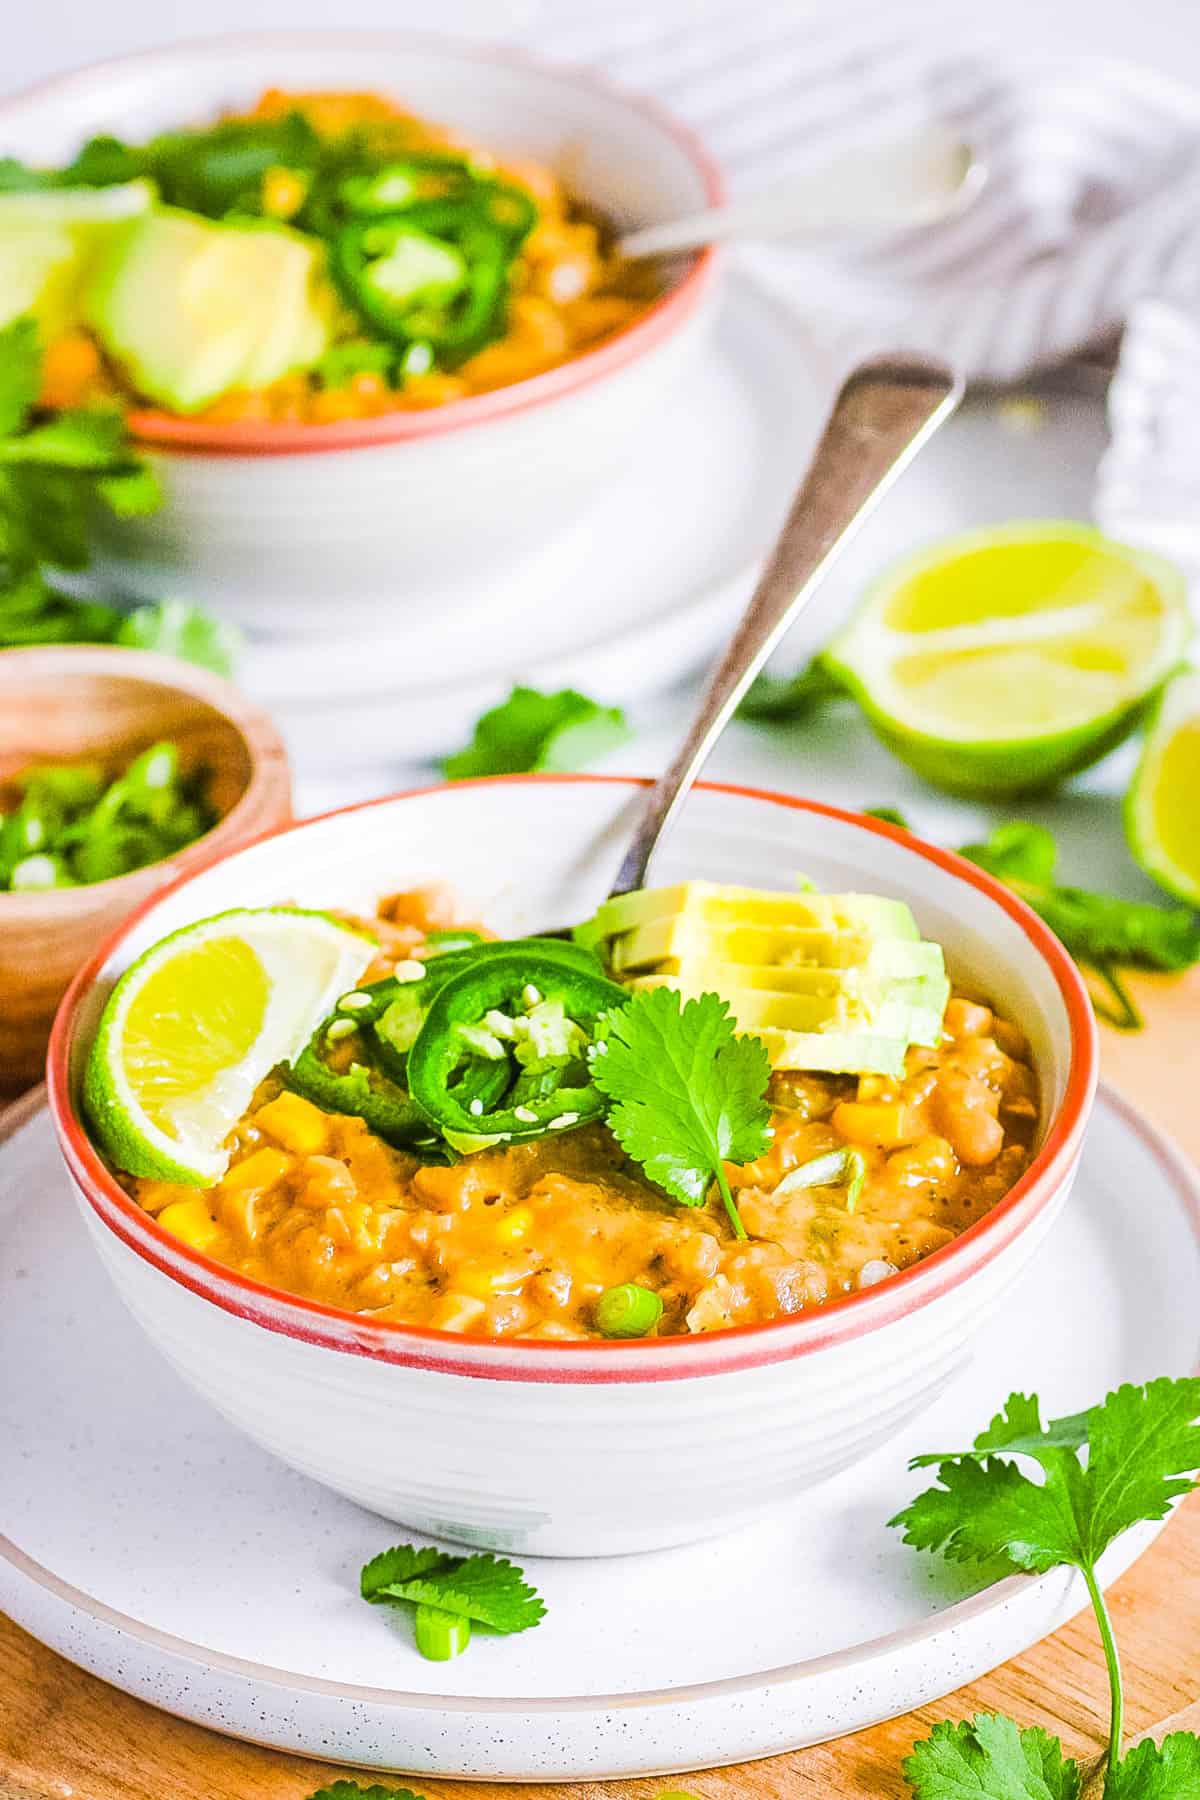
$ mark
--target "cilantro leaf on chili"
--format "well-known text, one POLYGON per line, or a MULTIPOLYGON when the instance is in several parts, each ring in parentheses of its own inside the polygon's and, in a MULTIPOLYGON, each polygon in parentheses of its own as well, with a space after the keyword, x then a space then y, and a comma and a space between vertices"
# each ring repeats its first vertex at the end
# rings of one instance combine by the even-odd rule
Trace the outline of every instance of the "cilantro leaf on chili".
POLYGON ((737 1237, 746 1235, 724 1172, 724 1161, 750 1162, 769 1149, 768 1052, 758 1037, 737 1035, 727 1002, 711 992, 683 1003, 675 990, 660 988, 636 993, 625 1007, 607 1017, 590 1061, 594 1082, 613 1104, 606 1122, 623 1149, 674 1199, 687 1206, 703 1206, 715 1181, 737 1237))
POLYGON ((971 1722, 936 1724, 928 1738, 917 1743, 901 1767, 918 1800, 964 1800, 965 1796, 978 1796, 980 1800, 1077 1800, 1082 1782, 1078 1763, 1064 1758, 1060 1742, 1038 1727, 1021 1730, 1005 1716, 979 1715, 971 1722))
POLYGON ((572 771, 580 768, 625 743, 631 735, 621 708, 605 707, 570 687, 551 693, 516 685, 505 702, 483 714, 477 722, 471 745, 443 760, 442 771, 450 779, 534 771, 572 771))

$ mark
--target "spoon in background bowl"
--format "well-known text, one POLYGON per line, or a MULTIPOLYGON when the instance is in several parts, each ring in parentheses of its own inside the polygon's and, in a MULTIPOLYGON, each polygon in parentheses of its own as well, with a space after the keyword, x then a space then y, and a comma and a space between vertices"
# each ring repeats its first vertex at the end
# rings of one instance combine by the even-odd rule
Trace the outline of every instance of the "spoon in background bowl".
POLYGON ((986 168, 969 146, 943 126, 931 125, 898 141, 853 147, 816 169, 802 171, 758 192, 734 199, 730 204, 626 233, 615 244, 616 255, 628 260, 692 250, 730 239, 799 239, 837 235, 881 235, 942 221, 959 213, 972 203, 986 179, 986 168))

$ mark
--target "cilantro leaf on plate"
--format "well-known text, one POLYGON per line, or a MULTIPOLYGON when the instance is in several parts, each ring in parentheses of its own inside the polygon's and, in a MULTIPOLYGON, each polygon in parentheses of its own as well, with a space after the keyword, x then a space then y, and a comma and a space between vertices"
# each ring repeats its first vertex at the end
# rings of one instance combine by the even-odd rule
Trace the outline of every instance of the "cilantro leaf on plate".
POLYGON ((1057 855, 1054 838, 1043 826, 1012 820, 994 830, 985 841, 964 845, 959 853, 1007 885, 1041 917, 1076 961, 1098 975, 1112 1001, 1092 995, 1099 1015, 1122 1029, 1138 1029, 1142 1022, 1118 972, 1123 965, 1178 972, 1200 960, 1200 922, 1190 908, 1165 906, 1058 884, 1054 879, 1057 855))
POLYGON ((212 617, 180 599, 138 606, 121 620, 116 628, 114 641, 123 646, 150 650, 177 657, 227 677, 231 676, 242 639, 237 627, 212 617))
POLYGON ((0 438, 0 461, 8 465, 50 467, 80 472, 109 472, 131 463, 132 458, 127 446, 123 416, 114 408, 61 412, 21 433, 0 438))
POLYGON ((673 1198, 686 1206, 702 1206, 716 1181, 737 1236, 745 1235, 723 1168, 724 1161, 750 1162, 768 1150, 770 1111, 766 1096, 770 1068, 767 1050, 756 1036, 737 1036, 727 1003, 711 992, 683 1003, 675 990, 661 988, 635 993, 628 1004, 609 1016, 590 1062, 594 1081, 613 1104, 606 1123, 623 1148, 673 1198))
POLYGON ((917 1743, 903 1765, 904 1774, 918 1800, 1077 1800, 1082 1785, 1078 1763, 1064 1758, 1060 1742, 1038 1727, 1020 1730, 1014 1722, 1004 1716, 978 1715, 972 1722, 938 1723, 928 1738, 917 1743))
POLYGON ((1159 1747, 1148 1739, 1134 1746, 1122 1760, 1106 1772, 1103 1800, 1200 1800, 1200 1737, 1187 1732, 1177 1732, 1166 1737, 1159 1747))
POLYGON ((483 714, 476 724, 471 745, 443 760, 442 769, 448 779, 537 771, 572 771, 582 767, 626 742, 630 734, 622 710, 616 707, 605 707, 570 687, 551 693, 516 685, 505 702, 483 714))
POLYGON ((1133 1524, 1163 1518, 1173 1500, 1197 1485, 1189 1472, 1200 1465, 1200 1378, 1158 1379, 1141 1388, 1125 1385, 1085 1414, 1054 1422, 1043 1431, 1036 1401, 1015 1393, 969 1451, 914 1459, 914 1468, 937 1464, 939 1486, 926 1491, 890 1522, 904 1530, 905 1541, 963 1562, 1001 1556, 1016 1567, 1042 1572, 1065 1562, 1090 1571, 1109 1544, 1133 1524), (1041 1465, 1045 1479, 1038 1483, 995 1453, 1002 1450, 1031 1456, 1041 1465), (1090 1454, 1085 1469, 1076 1452, 1086 1442, 1090 1454))
MULTIPOLYGON (((482 1626, 508 1636, 535 1627, 545 1615, 545 1603, 516 1566, 487 1552, 460 1557, 435 1549, 401 1545, 381 1553, 365 1565, 359 1578, 363 1597, 374 1604, 410 1604, 418 1608, 418 1647, 422 1646, 422 1617, 431 1611, 482 1626)), ((456 1649, 464 1647, 470 1633, 462 1634, 456 1649)))
POLYGON ((845 687, 830 671, 822 658, 816 656, 793 676, 781 678, 765 674, 756 678, 738 708, 737 717, 756 723, 779 723, 804 721, 832 699, 846 697, 845 687))
MULTIPOLYGON (((975 1438, 971 1452, 951 1453, 954 1457, 986 1454, 1001 1450, 1037 1456, 1041 1450, 1059 1447, 1074 1449, 1087 1443, 1089 1413, 1068 1416, 1042 1427, 1038 1397, 1014 1393, 984 1431, 975 1438)), ((928 1453, 912 1458, 909 1465, 912 1470, 932 1466, 950 1459, 944 1453, 928 1453)))
POLYGON ((355 1781, 340 1780, 309 1795, 307 1800, 426 1800, 423 1796, 406 1787, 387 1787, 381 1784, 375 1784, 365 1788, 355 1781))
POLYGON ((1200 1378, 1158 1378, 1141 1387, 1124 1385, 1086 1413, 1043 1425, 1036 1400, 1016 1393, 968 1451, 915 1459, 914 1467, 936 1463, 938 1484, 922 1493, 891 1521, 914 1547, 939 1550, 952 1561, 998 1562, 1011 1569, 1042 1573, 1058 1566, 1075 1566, 1083 1575, 1097 1618, 1110 1684, 1109 1780, 1120 1781, 1123 1699, 1120 1667, 1112 1626, 1096 1567, 1106 1548, 1134 1524, 1163 1519, 1174 1500, 1198 1485, 1194 1472, 1200 1465, 1200 1378), (1034 1459, 1043 1478, 1035 1481, 1008 1459, 1011 1454, 1034 1459), (1086 1443, 1087 1463, 1079 1456, 1086 1443))

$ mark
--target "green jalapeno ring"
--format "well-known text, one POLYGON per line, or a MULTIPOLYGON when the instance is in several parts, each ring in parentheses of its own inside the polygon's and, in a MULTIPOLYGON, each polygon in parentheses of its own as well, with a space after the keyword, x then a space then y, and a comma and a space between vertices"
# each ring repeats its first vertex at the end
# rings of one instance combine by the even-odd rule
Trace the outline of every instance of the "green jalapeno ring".
POLYGON ((391 212, 353 216, 336 232, 329 247, 329 270, 348 305, 378 334, 403 344, 423 342, 442 366, 455 366, 504 332, 510 271, 519 243, 511 225, 497 225, 484 207, 468 197, 416 202, 391 212), (415 255, 419 244, 458 256, 462 277, 415 288, 409 294, 388 291, 378 278, 378 268, 408 239, 415 255))
POLYGON ((286 1085, 325 1111, 361 1118, 370 1130, 392 1146, 408 1149, 430 1136, 428 1120, 406 1091, 357 1062, 342 1074, 330 1068, 319 1054, 319 1033, 305 1047, 295 1061, 281 1072, 286 1085))
MULTIPOLYGON (((545 1094, 527 1084, 528 1097, 494 1112, 463 1106, 451 1077, 464 1059, 463 1029, 477 1030, 487 1014, 521 1002, 531 987, 540 1001, 560 1003, 568 1020, 590 1034, 601 1015, 627 1002, 628 992, 577 961, 554 955, 531 954, 522 946, 508 945, 506 950, 464 969, 436 993, 408 1055, 407 1073, 411 1097, 438 1130, 516 1142, 575 1127, 603 1114, 606 1102, 587 1076, 582 1058, 564 1058, 561 1068, 551 1059, 556 1079, 545 1094), (586 1078, 574 1085, 563 1079, 574 1064, 586 1078)), ((503 1063, 518 1081, 521 1074, 510 1057, 502 1052, 503 1063)))

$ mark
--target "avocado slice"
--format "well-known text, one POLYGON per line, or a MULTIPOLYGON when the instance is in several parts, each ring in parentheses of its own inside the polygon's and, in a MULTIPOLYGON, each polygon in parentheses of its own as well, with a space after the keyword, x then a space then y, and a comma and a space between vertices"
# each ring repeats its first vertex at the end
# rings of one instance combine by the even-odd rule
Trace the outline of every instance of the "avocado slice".
POLYGON ((743 971, 734 964, 720 971, 689 970, 686 976, 660 974, 638 977, 629 984, 637 991, 666 985, 690 997, 715 989, 727 1003, 740 1031, 760 1035, 770 1031, 786 1034, 850 1034, 874 1038, 902 1039, 905 1044, 937 1044, 950 986, 944 975, 877 984, 865 990, 850 984, 834 985, 827 993, 806 995, 738 985, 743 971))
POLYGON ((81 293, 88 274, 119 221, 148 210, 155 196, 149 182, 138 181, 103 190, 73 189, 0 193, 0 327, 27 313, 36 317, 43 339, 51 339, 79 322, 81 293))
POLYGON ((618 896, 604 904, 580 935, 604 948, 613 972, 637 989, 667 986, 689 997, 714 990, 727 1001, 739 1031, 758 1035, 767 1045, 774 1067, 832 1072, 902 1074, 909 1044, 937 1044, 950 988, 940 945, 922 941, 910 908, 901 901, 868 894, 779 893, 703 882, 690 882, 618 896))
POLYGON ((655 921, 614 939, 609 951, 612 970, 621 973, 698 960, 720 963, 734 962, 773 967, 807 967, 841 969, 871 966, 875 971, 906 975, 937 966, 925 945, 907 937, 879 937, 866 925, 841 927, 780 924, 730 923, 706 926, 685 913, 655 921))
POLYGON ((320 244, 299 233, 277 225, 216 223, 177 209, 159 207, 120 226, 91 274, 84 299, 85 316, 107 351, 122 364, 139 393, 180 413, 198 412, 231 389, 264 387, 296 368, 310 365, 324 353, 329 341, 329 321, 318 288, 322 265, 320 244))
POLYGON ((600 906, 592 920, 578 930, 591 942, 599 942, 681 914, 706 925, 737 924, 773 925, 833 929, 864 926, 875 935, 919 939, 919 930, 907 904, 889 897, 854 893, 827 896, 814 891, 778 892, 698 881, 656 889, 638 890, 611 898, 600 906))

